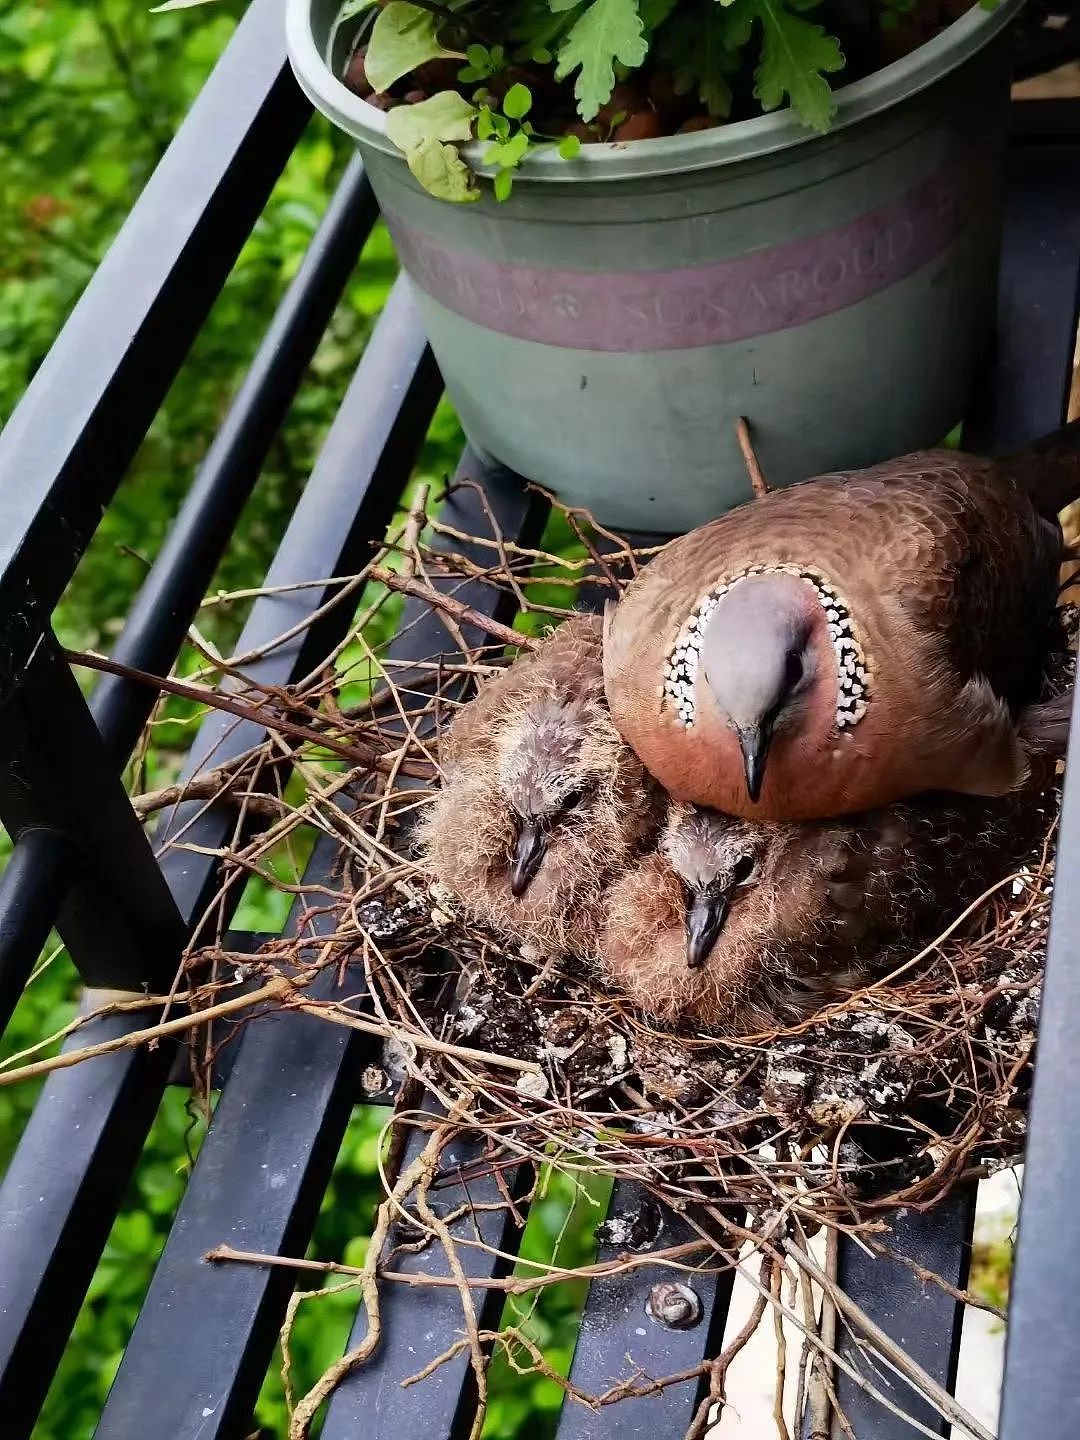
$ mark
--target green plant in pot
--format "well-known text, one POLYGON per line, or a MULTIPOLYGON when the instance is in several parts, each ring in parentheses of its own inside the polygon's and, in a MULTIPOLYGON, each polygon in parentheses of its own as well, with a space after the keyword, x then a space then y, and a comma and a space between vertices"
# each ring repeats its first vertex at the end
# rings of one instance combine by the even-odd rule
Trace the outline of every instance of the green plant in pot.
POLYGON ((823 469, 867 464, 938 441, 963 414, 993 314, 1000 226, 1001 162, 1009 96, 1010 24, 1022 0, 741 0, 388 0, 287 0, 289 51, 300 82, 317 106, 357 139, 462 423, 476 448, 619 527, 656 532, 681 531, 746 499, 750 489, 734 434, 737 416, 749 416, 770 484, 789 484, 823 469))

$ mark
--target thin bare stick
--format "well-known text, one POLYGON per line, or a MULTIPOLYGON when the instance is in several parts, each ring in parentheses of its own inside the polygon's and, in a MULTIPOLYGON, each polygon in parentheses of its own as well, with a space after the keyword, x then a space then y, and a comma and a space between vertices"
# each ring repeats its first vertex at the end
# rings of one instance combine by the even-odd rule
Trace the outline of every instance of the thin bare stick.
MULTIPOLYGON (((812 1368, 809 1389, 809 1425, 806 1440, 830 1440, 832 1404, 830 1394, 832 1387, 831 1367, 825 1354, 817 1351, 811 1361, 812 1368)), ((831 1294, 823 1290, 819 1335, 829 1350, 835 1350, 836 1334, 836 1310, 831 1294)), ((829 1226, 826 1237, 826 1273, 835 1284, 838 1268, 838 1232, 834 1226, 829 1226)), ((802 1283, 809 1286, 809 1278, 804 1275, 802 1283)))
POLYGON ((461 623, 471 625, 503 644, 526 650, 535 649, 538 641, 509 627, 430 585, 380 566, 373 566, 369 573, 371 579, 399 592, 424 601, 433 609, 442 611, 461 623))
POLYGON ((861 1331, 874 1348, 920 1393, 924 1395, 944 1417, 967 1430, 979 1440, 995 1440, 994 1436, 963 1407, 921 1366, 915 1361, 846 1294, 811 1257, 791 1239, 783 1241, 783 1248, 801 1268, 809 1274, 833 1300, 838 1310, 861 1331))
POLYGON ((748 421, 745 417, 739 417, 736 424, 736 436, 745 462, 754 496, 760 499, 769 494, 769 487, 761 469, 751 437, 748 421))
POLYGON ((260 703, 245 703, 235 700, 210 687, 151 674, 136 668, 122 665, 108 658, 88 652, 65 650, 64 654, 69 663, 125 678, 230 714, 327 750, 356 764, 384 772, 393 770, 418 778, 430 778, 432 773, 428 766, 413 761, 395 762, 394 756, 382 753, 367 745, 346 743, 312 728, 289 720, 260 703))

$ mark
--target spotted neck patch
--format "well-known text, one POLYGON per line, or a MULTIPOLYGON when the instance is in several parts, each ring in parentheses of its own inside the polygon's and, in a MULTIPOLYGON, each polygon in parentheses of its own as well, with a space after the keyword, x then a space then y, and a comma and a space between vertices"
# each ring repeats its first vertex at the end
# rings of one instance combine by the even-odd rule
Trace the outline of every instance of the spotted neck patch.
POLYGON ((838 683, 837 728, 843 730, 853 727, 865 713, 870 695, 870 676, 865 654, 856 635, 848 608, 832 588, 818 575, 794 566, 775 565, 771 566, 753 566, 727 577, 702 597, 683 625, 665 662, 664 696, 685 728, 692 729, 695 721, 695 687, 702 643, 706 627, 722 597, 736 584, 751 576, 781 573, 797 576, 813 587, 826 614, 828 633, 836 655, 838 683))

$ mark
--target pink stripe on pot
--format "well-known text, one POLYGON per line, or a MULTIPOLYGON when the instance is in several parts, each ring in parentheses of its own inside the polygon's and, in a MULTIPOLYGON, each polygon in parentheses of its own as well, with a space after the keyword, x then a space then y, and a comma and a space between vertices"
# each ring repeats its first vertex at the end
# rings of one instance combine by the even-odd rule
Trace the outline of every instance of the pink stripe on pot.
POLYGON ((670 269, 615 272, 552 269, 495 262, 469 252, 451 249, 392 213, 386 217, 403 266, 419 286, 447 308, 487 329, 556 347, 609 352, 644 352, 718 345, 796 327, 854 305, 906 278, 945 250, 972 216, 978 186, 954 171, 924 181, 893 202, 834 229, 804 239, 711 264, 670 269))

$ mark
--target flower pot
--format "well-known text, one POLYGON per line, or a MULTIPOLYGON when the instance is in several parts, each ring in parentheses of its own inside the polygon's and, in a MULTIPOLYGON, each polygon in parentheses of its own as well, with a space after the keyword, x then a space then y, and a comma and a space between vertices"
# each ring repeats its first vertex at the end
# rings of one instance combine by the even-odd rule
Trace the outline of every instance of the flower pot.
MULTIPOLYGON (((585 147, 575 161, 548 152, 526 162, 508 201, 450 205, 422 191, 385 132, 385 116, 336 80, 349 49, 350 25, 334 29, 338 0, 288 0, 288 45, 297 77, 314 104, 358 141, 401 260, 413 280, 431 343, 467 435, 474 446, 616 527, 666 532, 683 531, 745 500, 751 491, 734 433, 737 416, 748 415, 769 484, 784 485, 833 468, 865 465, 940 441, 964 412, 994 317, 1011 50, 1009 27, 1023 0, 975 8, 915 53, 838 92, 837 120, 826 135, 813 134, 787 110, 696 134, 585 147)), ((481 146, 465 152, 480 167, 481 146)))

